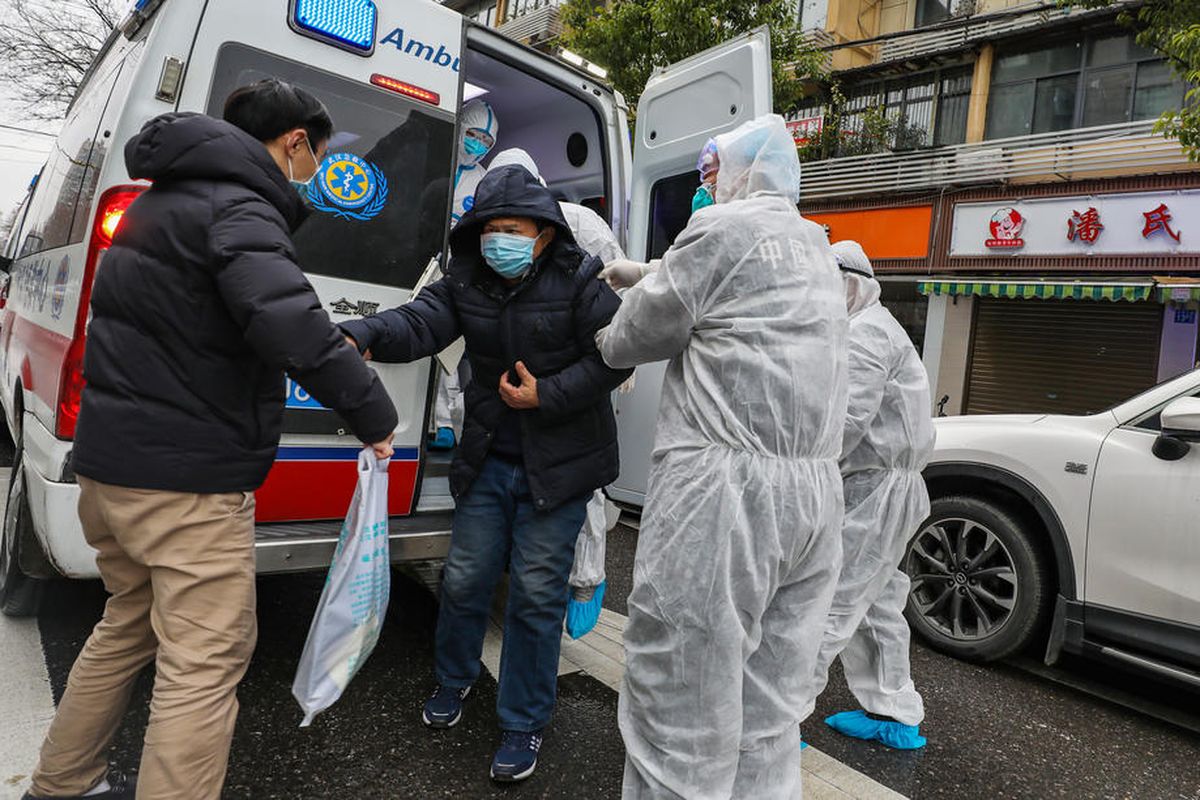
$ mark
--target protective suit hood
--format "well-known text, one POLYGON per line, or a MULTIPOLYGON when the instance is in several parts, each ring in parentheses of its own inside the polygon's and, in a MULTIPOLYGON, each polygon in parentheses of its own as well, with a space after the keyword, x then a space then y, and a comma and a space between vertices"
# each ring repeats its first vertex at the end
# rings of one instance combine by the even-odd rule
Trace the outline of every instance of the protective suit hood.
POLYGON ((519 166, 524 168, 545 187, 545 181, 541 176, 538 166, 528 152, 520 148, 509 148, 495 155, 489 165, 489 170, 495 169, 506 166, 519 166))
POLYGON ((861 245, 854 240, 844 240, 831 245, 842 274, 847 298, 847 308, 849 315, 853 316, 879 302, 881 295, 881 287, 874 277, 873 267, 861 245))
POLYGON ((760 194, 774 194, 787 198, 794 204, 799 202, 800 182, 800 165, 794 141, 781 115, 770 114, 760 117, 716 138, 720 170, 717 177, 716 200, 718 204, 744 199, 760 194))
POLYGON ((458 163, 460 167, 474 167, 486 156, 486 152, 481 155, 473 155, 467 152, 465 145, 466 131, 473 128, 484 130, 493 138, 493 143, 497 139, 499 130, 498 121, 490 104, 482 100, 477 99, 471 101, 464 106, 461 115, 461 128, 463 135, 460 139, 458 149, 458 163))

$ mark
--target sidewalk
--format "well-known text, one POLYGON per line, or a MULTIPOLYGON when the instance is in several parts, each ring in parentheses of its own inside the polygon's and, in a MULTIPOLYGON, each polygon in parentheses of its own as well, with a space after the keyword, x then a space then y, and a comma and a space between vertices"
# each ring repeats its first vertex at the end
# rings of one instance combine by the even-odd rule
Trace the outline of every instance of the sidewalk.
MULTIPOLYGON (((579 640, 573 640, 564 634, 558 674, 584 672, 615 691, 619 691, 624 669, 623 633, 626 617, 603 608, 596 629, 579 640)), ((810 746, 802 752, 803 796, 806 800, 905 800, 903 796, 810 746)), ((498 675, 502 636, 499 620, 503 617, 494 610, 484 647, 482 660, 493 676, 498 675)), ((498 603, 504 592, 497 592, 498 603)))

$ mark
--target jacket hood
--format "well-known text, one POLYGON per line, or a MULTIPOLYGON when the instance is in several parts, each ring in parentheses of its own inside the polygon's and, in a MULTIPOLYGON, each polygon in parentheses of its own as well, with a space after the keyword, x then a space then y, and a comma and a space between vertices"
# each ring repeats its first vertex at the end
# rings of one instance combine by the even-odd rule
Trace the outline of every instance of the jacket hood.
POLYGON ((125 146, 126 167, 132 178, 161 182, 188 180, 205 180, 240 184, 260 195, 278 209, 293 230, 307 214, 302 200, 261 142, 230 123, 199 113, 170 113, 150 120, 125 146))
POLYGON ((480 235, 485 224, 490 220, 502 217, 525 217, 554 225, 557 231, 554 241, 542 256, 565 266, 579 264, 583 256, 555 198, 526 168, 514 165, 490 169, 476 189, 473 205, 450 234, 450 246, 456 264, 451 264, 451 271, 466 268, 472 269, 483 262, 480 252, 480 235))

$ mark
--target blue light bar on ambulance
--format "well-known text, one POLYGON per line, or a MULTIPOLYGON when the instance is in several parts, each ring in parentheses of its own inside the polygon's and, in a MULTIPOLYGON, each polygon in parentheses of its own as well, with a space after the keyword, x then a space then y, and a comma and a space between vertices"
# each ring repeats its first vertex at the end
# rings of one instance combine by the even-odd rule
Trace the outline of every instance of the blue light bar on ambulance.
POLYGON ((297 32, 364 56, 371 55, 374 49, 378 13, 376 5, 372 0, 290 0, 289 25, 297 32))

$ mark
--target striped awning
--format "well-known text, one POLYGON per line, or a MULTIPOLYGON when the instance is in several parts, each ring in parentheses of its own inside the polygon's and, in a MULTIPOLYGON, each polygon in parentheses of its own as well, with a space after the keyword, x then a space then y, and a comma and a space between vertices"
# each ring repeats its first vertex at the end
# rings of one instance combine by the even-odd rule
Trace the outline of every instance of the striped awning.
POLYGON ((1162 303, 1189 303, 1200 302, 1200 285, 1195 284, 1161 283, 1159 287, 1162 303))
POLYGON ((1152 299, 1156 295, 1154 282, 1105 283, 1049 282, 961 281, 923 281, 918 283, 918 291, 924 295, 977 296, 1018 299, 1102 300, 1113 301, 1143 301, 1152 299))

